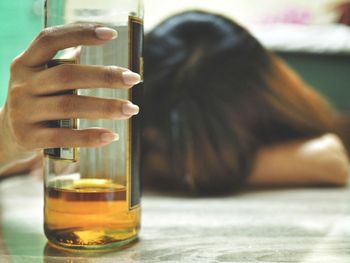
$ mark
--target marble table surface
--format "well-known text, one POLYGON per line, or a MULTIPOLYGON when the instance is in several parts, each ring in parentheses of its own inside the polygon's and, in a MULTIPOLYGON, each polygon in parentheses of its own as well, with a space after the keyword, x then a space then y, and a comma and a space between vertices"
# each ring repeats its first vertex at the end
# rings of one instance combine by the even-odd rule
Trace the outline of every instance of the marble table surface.
POLYGON ((250 189, 228 197, 206 198, 197 198, 179 197, 150 194, 144 194, 142 206, 142 229, 139 241, 121 250, 104 254, 83 254, 71 253, 55 250, 48 246, 42 228, 43 192, 41 179, 25 176, 3 180, 0 185, 0 263, 36 263, 40 262, 59 263, 81 263, 168 262, 242 262, 251 262, 350 263, 350 187, 344 188, 250 189))

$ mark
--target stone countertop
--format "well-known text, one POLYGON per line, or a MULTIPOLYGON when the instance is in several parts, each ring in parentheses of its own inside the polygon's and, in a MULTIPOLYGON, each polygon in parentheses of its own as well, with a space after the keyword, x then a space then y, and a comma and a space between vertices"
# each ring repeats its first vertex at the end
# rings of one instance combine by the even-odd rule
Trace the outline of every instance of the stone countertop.
POLYGON ((41 179, 26 176, 7 179, 0 183, 0 263, 7 263, 82 263, 167 262, 237 262, 244 263, 253 262, 348 263, 350 256, 350 188, 264 189, 247 190, 229 197, 207 198, 190 198, 148 194, 144 195, 142 205, 142 229, 139 241, 128 247, 112 253, 98 254, 77 254, 55 250, 48 246, 42 229, 43 221, 43 189, 41 179))

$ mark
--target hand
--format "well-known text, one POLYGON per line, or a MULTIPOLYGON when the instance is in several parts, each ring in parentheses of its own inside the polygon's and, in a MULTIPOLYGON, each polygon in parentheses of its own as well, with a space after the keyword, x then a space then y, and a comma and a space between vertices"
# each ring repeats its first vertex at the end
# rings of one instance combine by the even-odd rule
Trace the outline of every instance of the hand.
POLYGON ((32 43, 27 50, 15 58, 11 66, 11 76, 9 85, 8 96, 5 106, 0 112, 0 169, 11 162, 32 158, 38 150, 45 148, 74 147, 98 147, 108 144, 117 139, 117 135, 104 128, 93 128, 81 130, 77 130, 58 128, 49 128, 48 122, 53 120, 77 118, 96 119, 126 119, 139 112, 139 108, 129 101, 116 99, 107 99, 69 94, 61 94, 68 89, 107 87, 105 88, 128 89, 140 81, 140 76, 126 69, 112 66, 95 66, 66 64, 47 69, 46 65, 55 55, 60 50, 81 45, 100 45, 116 37, 117 32, 111 29, 94 25, 83 25, 75 24, 71 25, 49 28, 42 31, 32 43))

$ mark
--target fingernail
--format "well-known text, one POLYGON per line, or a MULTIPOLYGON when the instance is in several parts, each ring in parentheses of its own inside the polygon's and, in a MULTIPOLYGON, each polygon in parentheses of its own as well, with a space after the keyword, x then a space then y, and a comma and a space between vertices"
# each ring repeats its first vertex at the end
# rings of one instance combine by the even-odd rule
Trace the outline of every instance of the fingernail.
POLYGON ((99 27, 95 29, 96 36, 100 39, 103 40, 110 40, 114 39, 118 37, 118 32, 116 30, 106 27, 99 27))
POLYGON ((126 71, 122 73, 123 80, 124 84, 129 85, 135 85, 139 83, 140 83, 141 79, 140 75, 136 73, 130 71, 126 71))
POLYGON ((133 104, 129 102, 128 103, 124 103, 122 106, 122 110, 123 114, 127 116, 131 115, 135 115, 139 113, 139 108, 138 106, 133 104))
POLYGON ((118 141, 119 139, 119 135, 115 133, 102 133, 100 137, 100 141, 103 143, 110 143, 114 141, 118 141))

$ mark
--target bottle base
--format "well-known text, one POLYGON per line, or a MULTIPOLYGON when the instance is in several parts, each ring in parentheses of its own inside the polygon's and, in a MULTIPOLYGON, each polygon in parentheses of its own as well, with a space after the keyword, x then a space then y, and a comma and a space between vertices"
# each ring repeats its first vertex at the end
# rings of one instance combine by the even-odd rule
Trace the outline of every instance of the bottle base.
POLYGON ((129 244, 137 240, 138 236, 138 230, 134 228, 133 229, 113 230, 87 229, 50 230, 52 231, 44 230, 50 244, 56 247, 72 250, 87 251, 101 251, 112 250, 120 248, 129 244))

